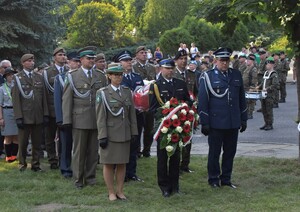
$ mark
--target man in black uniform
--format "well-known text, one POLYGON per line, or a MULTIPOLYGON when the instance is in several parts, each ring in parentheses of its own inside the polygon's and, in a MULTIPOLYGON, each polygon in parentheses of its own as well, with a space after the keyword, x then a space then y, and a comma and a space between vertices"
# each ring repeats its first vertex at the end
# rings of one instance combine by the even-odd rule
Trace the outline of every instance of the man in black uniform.
MULTIPOLYGON (((169 59, 164 59, 159 62, 159 64, 161 71, 161 76, 156 82, 156 83, 151 85, 149 93, 150 108, 149 110, 155 113, 157 109, 163 105, 161 105, 168 101, 173 97, 190 103, 189 95, 186 83, 182 80, 173 77, 175 64, 173 60, 169 59), (158 92, 155 93, 155 85, 158 88, 158 92)), ((180 155, 180 151, 177 147, 175 153, 168 159, 168 158, 166 149, 160 149, 160 141, 158 138, 157 143, 157 168, 158 184, 161 190, 164 197, 169 197, 172 192, 179 193, 179 173, 180 155)))
POLYGON ((209 152, 208 155, 208 182, 212 188, 216 188, 220 187, 220 180, 222 186, 228 186, 235 189, 237 187, 231 183, 231 175, 233 166, 233 162, 237 147, 238 131, 242 132, 246 130, 247 124, 247 108, 242 76, 238 70, 229 68, 230 58, 232 50, 228 48, 219 48, 214 54, 217 59, 216 67, 210 71, 204 72, 200 79, 199 91, 198 98, 199 102, 198 107, 198 111, 200 118, 200 124, 202 125, 201 132, 206 136, 208 135, 209 152), (223 148, 222 163, 220 168, 219 159, 221 152, 223 148))

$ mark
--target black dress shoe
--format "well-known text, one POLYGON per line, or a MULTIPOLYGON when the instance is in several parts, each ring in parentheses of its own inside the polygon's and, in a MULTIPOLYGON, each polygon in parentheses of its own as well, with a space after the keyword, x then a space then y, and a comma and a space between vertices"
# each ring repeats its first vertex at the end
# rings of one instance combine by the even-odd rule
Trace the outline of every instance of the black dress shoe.
POLYGON ((35 172, 42 172, 43 170, 39 167, 32 167, 31 170, 35 172))
POLYGON ((142 154, 144 155, 142 156, 147 158, 151 156, 150 153, 151 152, 145 152, 142 154))
POLYGON ((213 189, 218 188, 220 187, 219 183, 212 183, 210 184, 211 188, 215 188, 213 189))
POLYGON ((129 177, 128 176, 129 180, 135 181, 144 182, 142 179, 135 175, 135 176, 129 177))
POLYGON ((273 126, 272 125, 268 125, 263 129, 267 131, 269 130, 273 130, 273 126))
POLYGON ((170 197, 170 193, 167 191, 162 191, 162 193, 163 197, 167 197, 165 198, 170 197))
POLYGON ((22 165, 19 167, 19 171, 22 172, 26 170, 27 166, 26 165, 22 165))
POLYGON ((264 126, 263 126, 258 129, 263 130, 264 130, 266 126, 265 124, 264 126))
POLYGON ((221 186, 228 186, 232 188, 232 189, 236 189, 238 187, 230 182, 226 183, 221 182, 221 186))
POLYGON ((50 169, 54 170, 59 168, 57 164, 55 163, 54 163, 50 165, 50 169))
POLYGON ((194 171, 188 168, 181 168, 181 171, 188 173, 193 173, 194 171))

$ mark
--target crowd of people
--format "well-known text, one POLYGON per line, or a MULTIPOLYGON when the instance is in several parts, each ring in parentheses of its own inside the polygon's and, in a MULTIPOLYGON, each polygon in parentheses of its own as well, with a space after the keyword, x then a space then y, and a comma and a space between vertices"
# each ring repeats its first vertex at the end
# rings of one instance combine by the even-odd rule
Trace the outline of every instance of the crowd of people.
MULTIPOLYGON (((186 44, 181 43, 174 57, 166 58, 158 46, 153 54, 144 46, 139 46, 133 54, 127 50, 119 52, 112 58, 113 62, 108 65, 104 53, 97 54, 95 47, 89 46, 67 54, 64 48, 58 47, 53 52, 53 63, 49 65, 45 64, 35 70, 35 58, 33 54, 25 54, 19 59, 23 70, 15 71, 9 59, 0 62, 0 121, 2 140, 4 139, 5 159, 9 163, 18 160, 19 170, 23 173, 27 168, 28 144, 31 140, 32 151, 31 170, 35 172, 43 171, 40 166, 41 149, 45 146, 50 169, 55 170, 59 169, 63 177, 73 179, 76 188, 81 189, 85 186, 92 186, 96 184, 96 168, 99 161, 103 166, 103 178, 107 187, 109 200, 127 200, 123 190, 124 182, 133 181, 144 182, 136 173, 138 157, 151 157, 151 146, 153 142, 154 126, 159 120, 155 118, 155 114, 162 104, 173 98, 183 101, 190 105, 197 102, 202 134, 208 137, 209 148, 208 159, 208 183, 213 189, 222 186, 236 187, 231 181, 231 176, 239 131, 244 132, 247 127, 247 120, 253 118, 253 112, 257 103, 261 100, 261 109, 265 122, 260 130, 273 130, 273 108, 278 107, 278 103, 284 103, 286 98, 286 80, 289 64, 284 52, 271 53, 262 48, 251 47, 248 52, 244 50, 233 56, 230 48, 220 48, 202 55, 193 42, 189 51, 186 44), (144 86, 146 82, 150 82, 149 94, 149 108, 145 110, 137 109, 134 104, 132 94, 138 87, 144 86), (218 163, 223 148, 222 165, 218 163)), ((164 197, 168 197, 175 193, 181 193, 179 186, 179 173, 193 173, 189 166, 192 142, 183 147, 181 152, 178 147, 169 159, 167 150, 160 148, 161 139, 157 139, 157 181, 164 197)))

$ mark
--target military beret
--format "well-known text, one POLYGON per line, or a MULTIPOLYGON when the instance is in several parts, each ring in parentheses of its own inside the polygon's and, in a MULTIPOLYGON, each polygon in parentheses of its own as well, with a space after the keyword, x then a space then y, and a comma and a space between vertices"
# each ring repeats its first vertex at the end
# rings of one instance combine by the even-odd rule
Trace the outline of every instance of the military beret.
POLYGON ((123 73, 124 70, 120 63, 112 63, 110 64, 109 64, 107 69, 106 72, 108 74, 119 73, 123 73))
POLYGON ((267 51, 263 48, 260 48, 258 52, 260 55, 267 53, 265 52, 267 51))
POLYGON ((144 46, 139 46, 136 50, 135 54, 136 52, 136 54, 141 51, 143 51, 141 50, 147 51, 146 47, 144 46))
POLYGON ((159 66, 161 67, 170 68, 174 68, 175 67, 175 63, 174 60, 167 58, 169 59, 163 59, 159 61, 159 66))
POLYGON ((78 50, 77 54, 78 54, 80 58, 84 57, 84 56, 92 58, 93 58, 97 57, 95 56, 96 54, 95 52, 97 48, 94 46, 87 46, 83 48, 78 50))
POLYGON ((174 60, 175 59, 176 61, 179 57, 183 56, 187 56, 187 52, 183 49, 179 51, 176 53, 174 60))
POLYGON ((21 57, 20 62, 21 60, 21 64, 26 61, 30 59, 34 59, 34 55, 32 54, 25 54, 21 57))
POLYGON ((97 61, 103 59, 105 60, 105 55, 102 53, 100 53, 96 55, 95 61, 97 61))
POLYGON ((65 49, 61 47, 56 48, 53 52, 53 56, 54 56, 58 53, 61 52, 66 53, 65 49))
POLYGON ((14 74, 17 73, 13 68, 9 67, 7 68, 6 68, 4 72, 3 77, 6 78, 6 76, 10 74, 14 74))
POLYGON ((284 51, 280 51, 280 55, 285 54, 285 52, 284 51))
POLYGON ((227 58, 229 59, 233 51, 229 48, 223 47, 221 47, 212 54, 214 54, 216 58, 227 58))
POLYGON ((275 62, 273 57, 268 57, 266 61, 266 64, 270 63, 272 64, 276 63, 275 62))
POLYGON ((256 56, 253 54, 249 54, 247 59, 255 61, 256 60, 256 56))
POLYGON ((72 52, 71 52, 68 54, 67 55, 68 60, 80 61, 80 57, 79 59, 78 55, 76 51, 72 52))
POLYGON ((130 51, 126 50, 125 50, 123 51, 122 51, 117 54, 113 57, 113 61, 117 63, 118 62, 122 61, 123 60, 132 60, 132 56, 130 55, 132 55, 130 51))

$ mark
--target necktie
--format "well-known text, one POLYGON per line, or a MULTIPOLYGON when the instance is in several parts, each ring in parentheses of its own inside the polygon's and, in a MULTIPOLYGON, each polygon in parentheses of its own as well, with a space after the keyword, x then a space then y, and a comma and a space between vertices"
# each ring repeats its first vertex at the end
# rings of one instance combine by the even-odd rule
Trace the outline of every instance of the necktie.
POLYGON ((169 83, 172 87, 173 85, 173 83, 170 79, 169 83))
POLYGON ((183 79, 185 79, 185 75, 182 71, 181 75, 183 79))
POLYGON ((61 66, 60 70, 60 74, 64 73, 63 72, 63 68, 61 66))
POLYGON ((131 81, 131 77, 130 74, 127 74, 127 79, 131 81))
POLYGON ((120 89, 116 89, 117 94, 120 96, 121 96, 120 89))
POLYGON ((32 73, 30 71, 28 75, 31 80, 32 78, 32 73))
POLYGON ((91 75, 91 70, 88 70, 87 74, 88 72, 88 78, 91 79, 92 78, 91 75))

